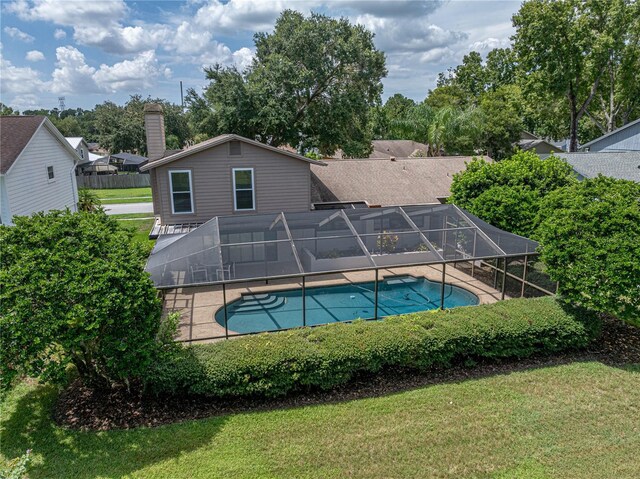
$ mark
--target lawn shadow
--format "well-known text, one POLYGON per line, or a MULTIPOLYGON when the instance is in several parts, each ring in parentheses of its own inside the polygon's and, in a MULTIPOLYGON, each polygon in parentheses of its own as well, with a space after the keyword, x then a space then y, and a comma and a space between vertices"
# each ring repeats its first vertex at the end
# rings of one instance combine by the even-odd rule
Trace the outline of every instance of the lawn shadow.
POLYGON ((69 430, 56 426, 51 416, 57 393, 54 387, 38 386, 29 390, 15 402, 15 410, 7 417, 2 417, 2 454, 10 460, 23 454, 30 448, 34 457, 30 470, 30 478, 57 477, 86 479, 98 477, 123 477, 152 464, 170 459, 180 460, 181 456, 198 449, 212 441, 226 422, 225 416, 195 422, 189 427, 179 427, 172 425, 154 428, 143 428, 102 432, 69 430))

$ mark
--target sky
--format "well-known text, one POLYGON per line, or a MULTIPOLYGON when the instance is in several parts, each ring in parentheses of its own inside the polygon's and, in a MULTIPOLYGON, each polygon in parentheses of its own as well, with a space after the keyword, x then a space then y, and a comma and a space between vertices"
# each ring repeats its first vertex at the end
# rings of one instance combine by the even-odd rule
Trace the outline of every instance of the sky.
POLYGON ((377 48, 385 53, 388 74, 384 81, 384 100, 397 92, 421 102, 435 85, 437 74, 459 64, 466 53, 473 50, 485 55, 493 48, 508 46, 512 33, 511 16, 519 9, 520 1, 448 1, 366 0, 188 0, 184 1, 64 0, 1 0, 0 16, 0 101, 20 110, 58 107, 59 97, 65 96, 65 108, 91 108, 107 100, 122 104, 133 94, 162 98, 180 104, 180 84, 200 92, 207 83, 202 68, 213 64, 234 65, 241 69, 250 64, 254 51, 253 36, 254 32, 271 32, 280 12, 288 8, 305 13, 316 12, 335 17, 346 17, 353 23, 362 24, 375 34, 374 42, 377 48))

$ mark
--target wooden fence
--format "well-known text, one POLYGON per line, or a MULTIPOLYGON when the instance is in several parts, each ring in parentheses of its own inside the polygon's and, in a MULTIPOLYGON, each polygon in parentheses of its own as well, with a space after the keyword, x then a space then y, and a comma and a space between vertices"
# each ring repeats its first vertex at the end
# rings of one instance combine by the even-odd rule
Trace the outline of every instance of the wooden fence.
POLYGON ((76 176, 78 188, 107 189, 118 189, 142 187, 150 187, 150 174, 129 174, 127 175, 108 175, 86 176, 76 176))

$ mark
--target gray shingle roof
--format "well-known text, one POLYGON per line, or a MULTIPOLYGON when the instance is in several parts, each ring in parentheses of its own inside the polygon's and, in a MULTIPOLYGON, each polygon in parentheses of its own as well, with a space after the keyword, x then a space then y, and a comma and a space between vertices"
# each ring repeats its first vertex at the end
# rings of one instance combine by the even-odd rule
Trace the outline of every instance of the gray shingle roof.
POLYGON ((640 182, 640 152, 578 152, 574 153, 557 153, 555 155, 566 160, 581 177, 588 178, 593 178, 600 174, 614 178, 630 180, 640 182))
POLYGON ((378 159, 326 160, 327 165, 323 167, 311 165, 312 179, 312 202, 345 202, 366 201, 371 205, 391 205, 439 203, 438 198, 449 196, 453 175, 466 169, 466 162, 470 162, 472 157, 399 158, 395 161, 378 159))

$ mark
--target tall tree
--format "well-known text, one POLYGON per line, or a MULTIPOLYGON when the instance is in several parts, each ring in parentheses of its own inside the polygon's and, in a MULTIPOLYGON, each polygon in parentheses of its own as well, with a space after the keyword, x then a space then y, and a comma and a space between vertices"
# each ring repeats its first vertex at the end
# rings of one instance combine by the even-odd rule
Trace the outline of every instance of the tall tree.
MULTIPOLYGON (((578 146, 578 124, 593 100, 604 75, 615 42, 612 36, 615 32, 614 27, 619 10, 623 10, 628 0, 527 0, 513 17, 513 22, 516 32, 513 37, 514 45, 522 75, 525 92, 544 91, 550 103, 563 99, 567 103, 569 114, 570 151, 576 151, 578 146)), ((546 107, 542 103, 539 108, 546 107)))
POLYGON ((282 13, 276 22, 273 33, 259 33, 254 36, 256 52, 252 65, 245 71, 217 66, 205 69, 207 77, 211 82, 204 93, 213 118, 207 120, 205 124, 214 125, 218 132, 232 132, 255 138, 273 145, 289 144, 303 151, 316 149, 325 155, 341 147, 347 156, 368 155, 372 135, 368 112, 372 106, 379 104, 382 87, 381 79, 386 75, 384 54, 374 48, 372 34, 360 25, 351 25, 347 19, 334 19, 317 13, 307 17, 297 12, 287 10, 282 13))

